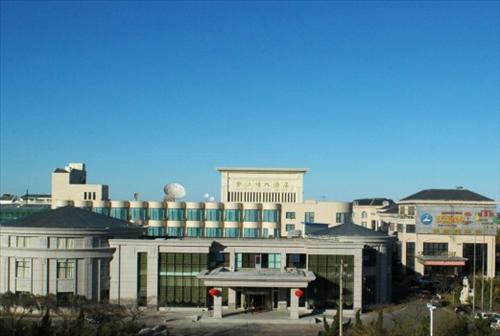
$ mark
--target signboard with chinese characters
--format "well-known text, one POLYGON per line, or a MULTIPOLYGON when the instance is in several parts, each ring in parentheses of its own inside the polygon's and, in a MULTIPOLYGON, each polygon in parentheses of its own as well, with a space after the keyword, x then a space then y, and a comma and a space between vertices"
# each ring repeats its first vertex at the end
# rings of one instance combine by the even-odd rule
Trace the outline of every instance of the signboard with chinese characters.
POLYGON ((417 206, 415 215, 416 219, 416 233, 453 234, 473 234, 478 235, 489 234, 496 234, 496 210, 495 206, 428 206, 417 206))

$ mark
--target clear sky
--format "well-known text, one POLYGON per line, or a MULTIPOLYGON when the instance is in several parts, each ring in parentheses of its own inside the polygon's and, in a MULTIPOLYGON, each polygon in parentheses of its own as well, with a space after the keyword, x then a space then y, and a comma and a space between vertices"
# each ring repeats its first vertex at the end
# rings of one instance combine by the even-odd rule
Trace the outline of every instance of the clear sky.
POLYGON ((0 192, 23 194, 27 188, 34 193, 50 193, 50 171, 71 162, 86 162, 89 182, 109 184, 112 199, 132 199, 133 192, 139 192, 142 199, 161 199, 163 184, 174 181, 185 184, 190 200, 201 200, 204 192, 219 196, 218 166, 293 167, 310 168, 305 180, 305 198, 344 200, 365 197, 381 196, 399 199, 425 188, 452 188, 458 185, 500 200, 500 2, 247 2, 87 2, 1 1, 0 104, 0 192))

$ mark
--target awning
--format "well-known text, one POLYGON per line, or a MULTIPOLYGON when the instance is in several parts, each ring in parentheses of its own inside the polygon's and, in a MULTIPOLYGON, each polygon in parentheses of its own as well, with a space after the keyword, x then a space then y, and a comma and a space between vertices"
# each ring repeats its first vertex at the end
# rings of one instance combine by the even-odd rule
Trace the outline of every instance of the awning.
POLYGON ((425 266, 465 266, 465 262, 469 259, 466 258, 454 256, 446 256, 448 255, 441 256, 419 255, 418 254, 417 259, 418 261, 425 266))

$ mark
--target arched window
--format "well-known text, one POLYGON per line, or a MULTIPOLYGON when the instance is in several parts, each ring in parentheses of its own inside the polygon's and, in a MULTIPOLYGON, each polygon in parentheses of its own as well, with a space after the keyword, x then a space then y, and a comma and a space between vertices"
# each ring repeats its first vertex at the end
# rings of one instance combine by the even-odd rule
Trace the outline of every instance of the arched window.
POLYGON ((367 218, 367 212, 365 211, 364 210, 361 214, 361 218, 367 218))

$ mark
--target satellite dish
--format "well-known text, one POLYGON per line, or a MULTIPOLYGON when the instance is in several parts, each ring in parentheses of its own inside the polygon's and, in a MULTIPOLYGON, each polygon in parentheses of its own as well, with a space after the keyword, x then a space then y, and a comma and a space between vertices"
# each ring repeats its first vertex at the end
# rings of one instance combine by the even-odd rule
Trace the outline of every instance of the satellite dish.
POLYGON ((168 201, 175 201, 176 199, 184 197, 186 195, 186 191, 184 187, 180 184, 176 183, 170 183, 164 186, 165 199, 168 201))
POLYGON ((209 193, 205 193, 204 196, 205 199, 208 199, 210 197, 209 193))
POLYGON ((137 192, 135 192, 133 196, 135 201, 137 201, 139 198, 139 193, 137 192))
POLYGON ((209 201, 212 202, 216 199, 212 196, 210 198, 209 196, 209 201))

